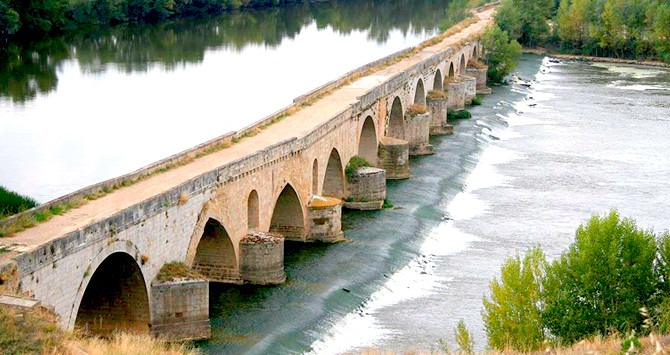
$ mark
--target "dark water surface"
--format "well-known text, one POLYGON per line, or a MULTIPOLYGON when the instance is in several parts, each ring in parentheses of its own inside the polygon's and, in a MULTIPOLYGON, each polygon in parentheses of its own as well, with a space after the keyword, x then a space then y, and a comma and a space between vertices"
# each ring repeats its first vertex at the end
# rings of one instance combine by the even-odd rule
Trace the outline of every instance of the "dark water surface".
POLYGON ((365 213, 347 212, 342 223, 349 241, 334 245, 289 245, 286 251, 287 284, 275 287, 212 286, 213 339, 200 345, 210 353, 259 354, 332 354, 374 348, 397 350, 436 349, 440 337, 453 343, 453 330, 459 319, 464 319, 475 336, 477 349, 485 347, 485 336, 480 314, 484 295, 506 257, 540 244, 552 259, 568 246, 578 225, 595 213, 605 213, 616 206, 622 215, 636 218, 640 226, 661 230, 670 228, 670 160, 670 70, 640 67, 597 64, 551 63, 540 56, 525 56, 515 75, 533 81, 530 88, 518 84, 495 88, 493 94, 484 98, 483 105, 472 109, 473 119, 457 122, 455 136, 433 139, 437 155, 412 159, 412 179, 390 183, 387 194, 397 209, 365 213))
POLYGON ((220 17, 169 22, 152 25, 127 25, 76 36, 62 37, 21 47, 12 44, 5 55, 0 54, 0 184, 43 202, 97 182, 121 175, 231 131, 238 130, 288 105, 295 98, 357 67, 416 44, 434 35, 448 8, 449 0, 333 0, 273 8, 225 13, 220 17))

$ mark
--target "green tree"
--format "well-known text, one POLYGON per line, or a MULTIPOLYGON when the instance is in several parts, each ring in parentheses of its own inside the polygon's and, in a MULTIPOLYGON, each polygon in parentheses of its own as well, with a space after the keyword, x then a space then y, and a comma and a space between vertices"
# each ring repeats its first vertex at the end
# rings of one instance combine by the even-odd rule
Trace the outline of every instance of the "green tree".
POLYGON ((465 322, 461 319, 454 330, 454 335, 456 342, 458 345, 460 350, 459 353, 464 354, 474 354, 474 341, 471 334, 467 328, 465 322))
POLYGON ((490 26, 483 35, 483 44, 486 51, 485 55, 487 64, 489 66, 488 75, 491 82, 498 83, 502 81, 506 75, 510 73, 513 68, 517 65, 518 61, 521 57, 521 45, 515 40, 510 41, 507 33, 502 30, 497 26, 490 26))
POLYGON ((503 0, 495 16, 496 21, 501 28, 507 32, 511 39, 515 39, 524 45, 535 46, 545 38, 549 33, 548 20, 550 19, 554 5, 554 0, 503 0))
POLYGON ((21 31, 26 34, 32 36, 42 36, 51 32, 57 32, 65 29, 67 23, 66 14, 66 10, 68 6, 68 0, 8 0, 9 7, 14 9, 19 14, 21 23, 21 31))
POLYGON ((595 334, 606 335, 613 330, 623 334, 631 330, 641 331, 642 318, 638 310, 644 306, 648 306, 658 286, 658 280, 654 265, 656 257, 656 243, 654 234, 638 228, 632 219, 621 219, 615 210, 601 218, 597 216, 592 217, 586 226, 582 225, 577 230, 575 240, 568 250, 549 266, 542 286, 544 306, 542 313, 542 322, 560 342, 571 343, 595 334))
POLYGON ((490 348, 502 350, 509 346, 518 351, 528 351, 538 349, 542 344, 544 336, 540 313, 540 286, 546 265, 545 257, 540 247, 528 250, 522 261, 518 256, 506 260, 501 269, 500 282, 496 278, 490 283, 491 299, 483 298, 484 309, 482 314, 490 348))
POLYGON ((670 3, 660 2, 654 6, 650 6, 650 10, 648 16, 652 25, 650 30, 650 34, 654 48, 660 58, 664 59, 665 61, 670 62, 670 3))
POLYGON ((6 4, 5 1, 0 0, 0 38, 9 36, 16 33, 20 29, 21 25, 19 14, 13 9, 6 4))

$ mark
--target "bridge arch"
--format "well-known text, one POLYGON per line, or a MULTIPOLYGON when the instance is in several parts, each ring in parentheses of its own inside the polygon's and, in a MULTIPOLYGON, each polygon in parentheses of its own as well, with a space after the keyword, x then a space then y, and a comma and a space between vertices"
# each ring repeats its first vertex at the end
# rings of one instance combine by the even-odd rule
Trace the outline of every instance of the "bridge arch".
POLYGON ((442 74, 440 70, 441 69, 437 69, 435 75, 433 83, 433 90, 442 91, 443 91, 443 85, 442 74))
POLYGON ((420 78, 417 83, 416 86, 413 103, 415 104, 426 105, 426 97, 423 79, 420 78))
POLYGON ((387 132, 387 136, 399 139, 404 139, 405 134, 404 121, 404 115, 403 110, 402 103, 399 97, 395 97, 392 104, 389 120, 387 132))
POLYGON ((150 328, 151 317, 147 286, 143 272, 133 256, 123 251, 115 251, 105 257, 99 264, 84 287, 84 291, 74 308, 77 310, 73 325, 93 334, 98 335, 106 335, 116 330, 143 332, 148 332, 150 328))
POLYGON ((237 280, 239 276, 239 272, 236 253, 231 239, 226 229, 220 221, 212 217, 208 216, 197 245, 191 267, 212 281, 220 281, 224 282, 237 280))
POLYGON ((254 231, 258 229, 259 225, 259 199, 257 190, 252 190, 249 195, 247 202, 247 226, 249 231, 254 231))
POLYGON ((364 158, 373 165, 377 165, 378 147, 378 140, 375 125, 373 120, 371 116, 367 116, 364 122, 360 132, 358 150, 357 156, 358 155, 364 158))
POLYGON ((269 231, 282 234, 288 240, 303 240, 305 235, 305 219, 302 204, 296 191, 291 184, 287 183, 277 198, 273 210, 269 231))
POLYGON ((454 63, 452 62, 450 62, 448 74, 449 77, 454 77, 455 75, 454 63))
POLYGON ((337 149, 333 148, 330 153, 326 169, 322 191, 322 195, 340 198, 344 198, 344 170, 341 157, 337 149))
POLYGON ((459 69, 459 74, 463 75, 466 71, 466 60, 465 55, 463 52, 461 55, 459 69))
POLYGON ((314 195, 318 195, 319 180, 319 176, 318 159, 314 159, 312 166, 312 194, 314 195))
POLYGON ((476 43, 473 47, 471 58, 476 59, 478 59, 479 55, 478 50, 478 46, 476 43))

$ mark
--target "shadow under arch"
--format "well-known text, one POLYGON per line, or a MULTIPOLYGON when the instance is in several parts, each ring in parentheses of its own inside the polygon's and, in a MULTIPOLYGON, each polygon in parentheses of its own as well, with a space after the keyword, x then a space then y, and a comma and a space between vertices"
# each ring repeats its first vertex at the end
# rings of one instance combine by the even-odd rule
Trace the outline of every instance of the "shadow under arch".
POLYGON ((209 217, 206 222, 201 236, 196 248, 192 266, 194 270, 207 277, 209 281, 220 282, 237 282, 239 279, 239 271, 235 249, 228 233, 224 226, 216 219, 209 217))
POLYGON ((345 184, 344 177, 344 169, 340 155, 336 148, 333 148, 330 153, 323 182, 322 195, 340 198, 344 198, 344 188, 345 184))
POLYGON ((117 251, 110 254, 99 264, 86 287, 77 311, 75 326, 95 335, 107 335, 116 330, 142 332, 149 332, 151 319, 150 312, 150 306, 145 279, 139 266, 134 258, 126 252, 117 251))
POLYGON ((404 120, 403 116, 404 116, 402 104, 400 98, 396 96, 393 101, 388 124, 387 136, 399 139, 404 139, 405 133, 404 120))
POLYGON ((360 132, 359 139, 358 151, 357 155, 364 158, 373 165, 377 165, 378 149, 378 140, 375 125, 373 120, 371 116, 367 116, 362 127, 360 132))
POLYGON ((271 232, 282 234, 286 240, 291 240, 304 241, 305 237, 305 216, 303 210, 302 204, 297 193, 291 184, 287 183, 277 198, 274 206, 271 220, 269 230, 271 232))

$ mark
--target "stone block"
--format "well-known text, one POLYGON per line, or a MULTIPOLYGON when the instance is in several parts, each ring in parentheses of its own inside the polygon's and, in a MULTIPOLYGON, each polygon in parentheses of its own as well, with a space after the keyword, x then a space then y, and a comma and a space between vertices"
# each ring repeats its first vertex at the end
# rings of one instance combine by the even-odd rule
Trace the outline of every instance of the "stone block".
POLYGON ((446 96, 442 98, 427 98, 427 104, 431 117, 430 130, 429 135, 442 135, 447 134, 444 127, 447 123, 447 100, 446 96))
POLYGON ((275 233, 255 232, 246 236, 240 243, 240 274, 245 283, 265 285, 270 284, 281 284, 287 279, 284 270, 284 237, 275 233))
POLYGON ((468 68, 466 72, 468 76, 473 76, 476 80, 476 88, 477 94, 491 94, 491 89, 487 85, 487 78, 488 66, 482 65, 481 68, 468 68))
POLYGON ((409 144, 407 141, 390 137, 383 137, 380 142, 379 149, 379 158, 381 166, 386 172, 386 178, 390 180, 401 179, 406 179, 410 177, 409 158, 409 144))
POLYGON ((330 243, 341 241, 345 238, 341 228, 341 221, 342 201, 336 198, 314 195, 310 201, 307 209, 309 229, 306 239, 307 243, 316 241, 330 243))
POLYGON ((465 83, 465 103, 469 105, 471 104, 471 103, 476 97, 477 90, 476 89, 477 82, 475 78, 467 75, 463 75, 460 77, 465 83))
POLYGON ((409 112, 406 118, 406 132, 405 136, 409 143, 409 155, 413 156, 430 155, 435 153, 433 147, 429 142, 431 118, 431 113, 427 112, 423 114, 416 114, 409 112))
POLYGON ((381 209, 383 202, 386 197, 386 171, 382 169, 370 167, 361 167, 352 174, 347 177, 349 195, 343 206, 350 209, 367 210, 372 210, 381 209))
POLYGON ((207 280, 191 279, 182 279, 168 282, 154 281, 151 286, 151 330, 154 335, 163 337, 169 341, 180 341, 206 339, 211 336, 211 327, 209 321, 209 284, 207 280))
POLYGON ((465 105, 465 99, 466 83, 458 78, 452 78, 447 84, 447 103, 448 101, 447 109, 455 111, 464 109, 465 105))

